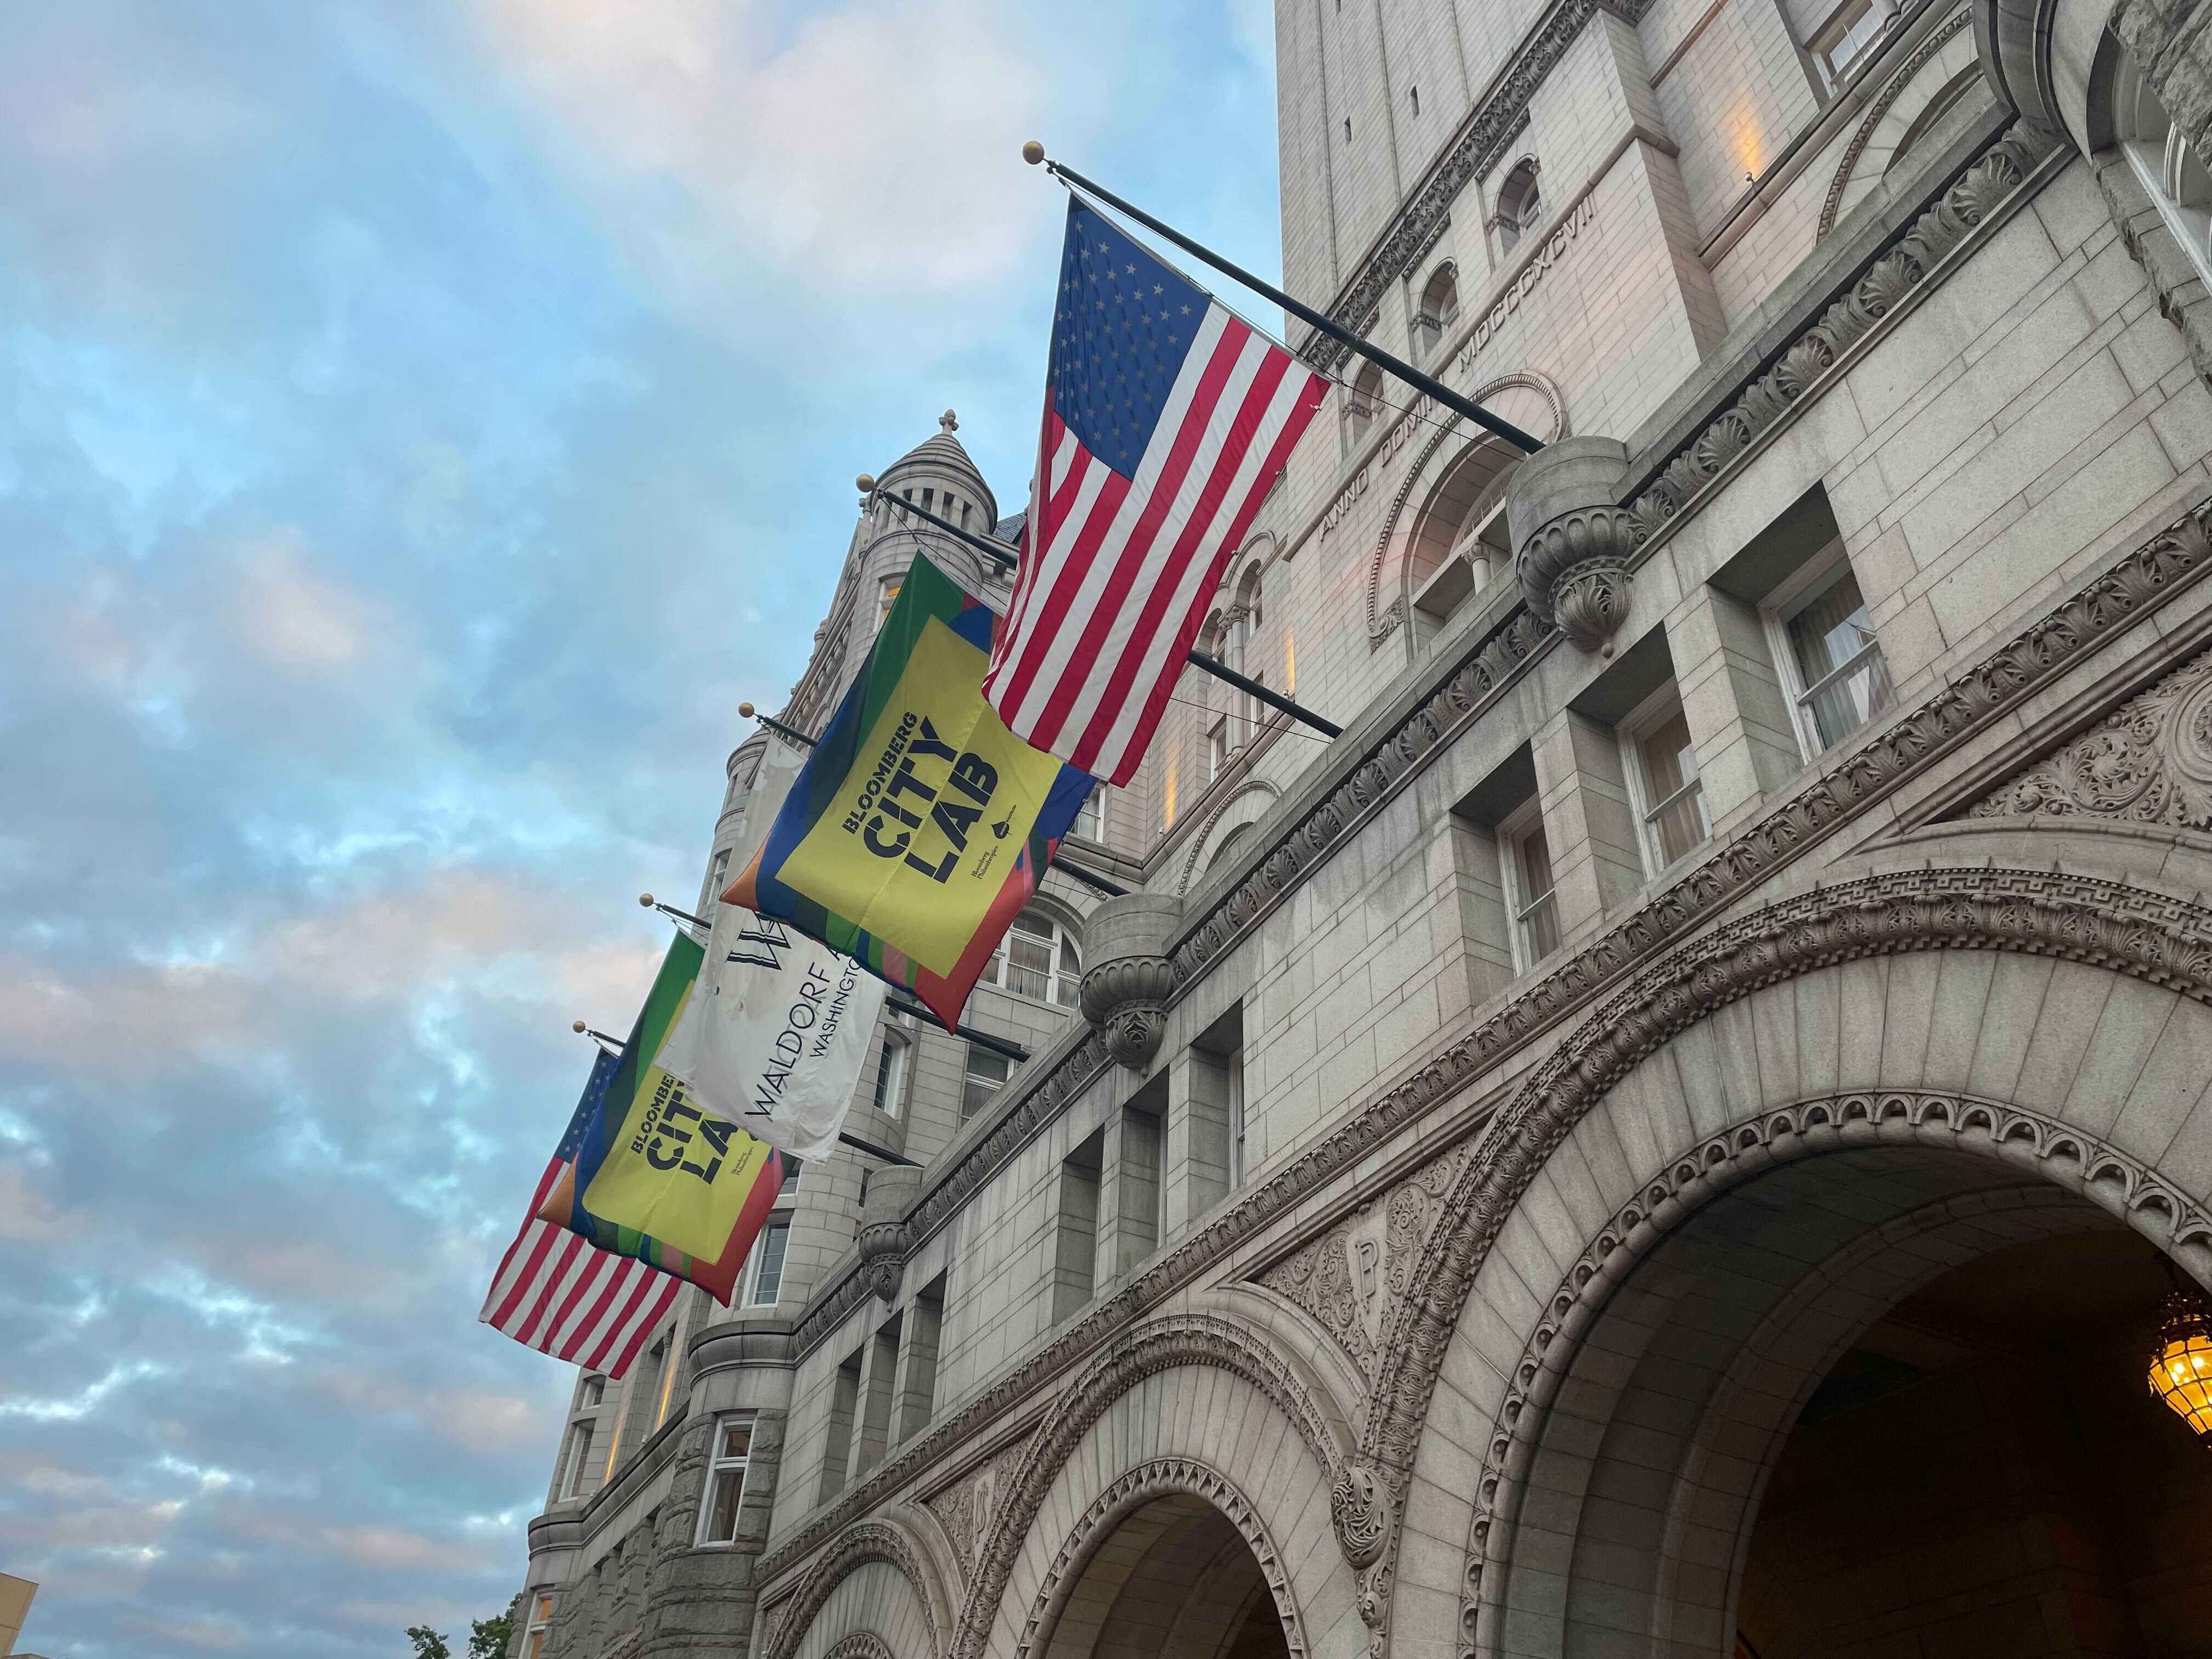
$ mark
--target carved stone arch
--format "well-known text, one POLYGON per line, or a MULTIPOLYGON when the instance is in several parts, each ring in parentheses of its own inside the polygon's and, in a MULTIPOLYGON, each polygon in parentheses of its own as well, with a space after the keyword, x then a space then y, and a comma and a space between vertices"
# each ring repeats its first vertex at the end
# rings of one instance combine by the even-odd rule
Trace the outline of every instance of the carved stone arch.
POLYGON ((1293 1596, 1282 1553, 1249 1500, 1228 1477, 1199 1459, 1178 1457, 1151 1461, 1123 1474, 1099 1494, 1071 1529, 1051 1563, 1033 1602, 1015 1653, 1015 1659, 1030 1659, 1051 1637, 1067 1603, 1098 1548, 1130 1515, 1166 1496, 1188 1495, 1200 1499, 1224 1516, 1236 1529, 1257 1562, 1280 1622, 1291 1659, 1304 1659, 1308 1651, 1304 1622, 1293 1596))
POLYGON ((1375 1627, 1385 1624, 1397 1558, 1398 1528, 1421 1434, 1446 1355, 1478 1271, 1539 1170, 1583 1116, 1634 1067, 1680 1033, 1759 989, 1846 961, 1939 950, 2008 951, 2079 963, 2164 988, 2181 998, 2212 1007, 2212 909, 2110 879, 2061 872, 1991 868, 1911 870, 1876 874, 1784 899, 1662 954, 1583 1019, 1482 1127, 1431 1234, 1423 1292, 1400 1304, 1386 1329, 1358 1459, 1384 1482, 1375 1501, 1389 1508, 1383 1548, 1363 1586, 1363 1615, 1375 1627))
POLYGON ((854 1632, 841 1638, 828 1650, 823 1659, 895 1659, 890 1648, 879 1636, 869 1632, 854 1632))
MULTIPOLYGON (((1382 600, 1382 586, 1395 554, 1401 566, 1406 551, 1399 529, 1407 503, 1437 457, 1449 444, 1454 456, 1471 441, 1456 417, 1437 427, 1407 469, 1387 514, 1369 561, 1365 602, 1370 648, 1376 648, 1405 622, 1410 604, 1407 594, 1395 593, 1386 606, 1382 600)), ((1493 379, 1469 394, 1480 404, 1510 388, 1520 388, 1534 392, 1542 402, 1548 416, 1548 429, 1537 434, 1547 443, 1569 434, 1564 393, 1548 376, 1533 369, 1516 371, 1493 379)))
POLYGON ((1962 8, 1937 27, 1889 78, 1875 96, 1844 149, 1828 189, 1818 223, 1815 238, 1827 235, 1844 210, 1844 198, 1855 182, 1868 189, 1885 173, 1915 116, 1944 94, 1961 91, 1980 70, 1971 33, 1972 9, 1962 8), (1941 57, 1950 73, 1922 78, 1922 71, 1941 57))
POLYGON ((793 1659, 816 1618, 836 1589, 849 1576, 871 1562, 885 1564, 908 1582, 929 1620, 933 1655, 945 1652, 953 1602, 927 1563, 925 1552, 896 1520, 886 1517, 856 1522, 836 1535, 815 1559, 793 1593, 777 1606, 775 1622, 760 1646, 761 1659, 793 1659))
POLYGON ((1275 784, 1261 779, 1249 779, 1229 793, 1212 809, 1192 843, 1176 888, 1178 895, 1187 894, 1209 866, 1209 849, 1217 845, 1217 835, 1256 822, 1280 794, 1275 784), (1231 809, 1257 798, 1260 805, 1243 806, 1231 823, 1231 809))
MULTIPOLYGON (((1633 1196, 1595 1231, 1546 1299, 1485 1437, 1468 1533, 1461 1646, 1465 1659, 1496 1655, 1497 1577, 1510 1565, 1519 1504, 1550 1408, 1571 1374, 1571 1358, 1633 1270, 1701 1212, 1737 1187, 1802 1161, 1854 1150, 1916 1148, 1946 1153, 2028 1176, 2032 1186, 1994 1190, 1980 1202, 2023 1231, 2080 1229, 2087 1201, 2203 1273, 2212 1261, 2212 1212, 2130 1155, 2076 1127, 2009 1103, 1924 1090, 1865 1090, 1820 1096, 1759 1111, 1711 1135, 1647 1176, 1633 1196)), ((1906 1212, 1850 1240, 1807 1275, 1825 1287, 1846 1284, 1852 1269, 1949 1219, 1949 1200, 1906 1212)), ((1801 1363, 1802 1388, 1773 1418, 1785 1431, 1809 1390, 1881 1309, 1874 1307, 1857 1325, 1834 1334, 1820 1358, 1801 1363)), ((1753 1341, 1729 1364, 1728 1382, 1737 1387, 1765 1358, 1767 1342, 1753 1341)), ((1931 1276, 1947 1264, 1931 1252, 1924 1270, 1931 1276)))
POLYGON ((1054 1404, 1025 1447, 985 1538, 979 1542, 975 1570, 954 1629, 950 1651, 958 1659, 978 1659, 988 1644, 995 1612, 1012 1575, 1017 1557, 1044 1501, 1048 1486, 1085 1435, 1117 1400, 1155 1374, 1183 1366, 1210 1367, 1228 1371, 1262 1395, 1279 1412, 1322 1469, 1340 1470, 1347 1448, 1331 1417, 1291 1364, 1259 1335, 1218 1316, 1186 1314, 1163 1318, 1133 1330, 1090 1366, 1054 1404))

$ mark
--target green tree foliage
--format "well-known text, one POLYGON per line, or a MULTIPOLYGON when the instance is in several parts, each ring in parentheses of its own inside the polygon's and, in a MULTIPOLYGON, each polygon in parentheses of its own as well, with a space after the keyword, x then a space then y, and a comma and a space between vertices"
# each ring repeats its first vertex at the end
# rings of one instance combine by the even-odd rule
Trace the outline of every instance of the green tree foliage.
POLYGON ((491 1619, 472 1620, 468 1654, 470 1659, 503 1659, 513 1634, 518 1604, 521 1599, 519 1595, 504 1613, 491 1619))
POLYGON ((410 1627, 404 1632, 414 1645, 415 1659, 451 1659, 446 1637, 425 1625, 410 1627))

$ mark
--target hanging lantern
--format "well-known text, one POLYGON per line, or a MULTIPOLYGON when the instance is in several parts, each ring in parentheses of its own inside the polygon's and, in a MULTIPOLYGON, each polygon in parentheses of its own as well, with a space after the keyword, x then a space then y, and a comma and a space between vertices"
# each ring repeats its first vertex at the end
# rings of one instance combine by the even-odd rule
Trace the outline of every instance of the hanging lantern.
POLYGON ((2150 1391, 2202 1436, 2212 1435, 2212 1304, 2196 1285, 2178 1280, 2164 1307, 2148 1377, 2150 1391))

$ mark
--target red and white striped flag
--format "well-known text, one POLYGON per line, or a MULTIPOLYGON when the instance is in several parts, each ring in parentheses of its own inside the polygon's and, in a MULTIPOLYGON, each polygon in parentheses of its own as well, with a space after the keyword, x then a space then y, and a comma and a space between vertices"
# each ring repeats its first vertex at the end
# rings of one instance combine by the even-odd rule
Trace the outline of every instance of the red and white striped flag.
POLYGON ((1212 592, 1298 437, 1321 405, 1328 384, 1077 198, 1071 199, 1037 470, 1024 536, 1027 549, 984 684, 985 696, 1015 735, 1118 786, 1133 777, 1167 704, 1212 592))
POLYGON ((573 1164, 578 1142, 619 1062, 619 1056, 602 1050, 568 1131, 538 1183, 520 1231, 500 1264, 478 1318, 526 1346, 618 1379, 625 1376, 645 1338, 668 1316, 683 1282, 637 1258, 600 1250, 574 1231, 536 1218, 554 1188, 573 1164))

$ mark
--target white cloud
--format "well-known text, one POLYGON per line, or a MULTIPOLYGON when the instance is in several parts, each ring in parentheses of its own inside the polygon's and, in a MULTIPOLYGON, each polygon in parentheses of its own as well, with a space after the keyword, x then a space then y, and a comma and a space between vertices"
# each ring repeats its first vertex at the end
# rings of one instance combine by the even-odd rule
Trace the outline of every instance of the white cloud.
POLYGON ((1048 16, 1007 0, 862 0, 803 8, 795 21, 781 20, 765 0, 478 0, 496 54, 523 81, 567 162, 590 181, 631 252, 690 304, 721 311, 743 286, 755 329, 855 302, 925 316, 948 295, 994 289, 1024 252, 1056 234, 1058 196, 1018 159, 1023 140, 1080 118, 1088 98, 1048 16))

